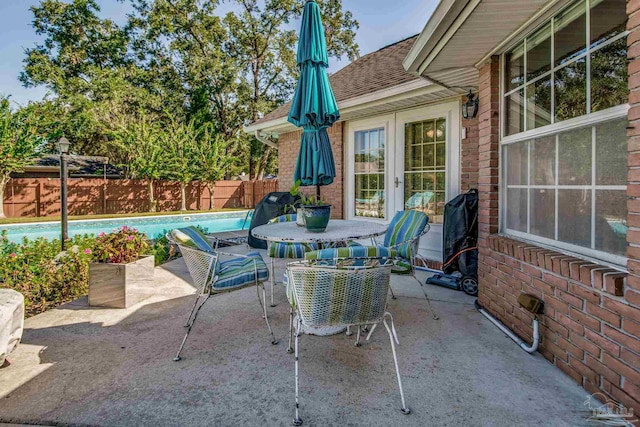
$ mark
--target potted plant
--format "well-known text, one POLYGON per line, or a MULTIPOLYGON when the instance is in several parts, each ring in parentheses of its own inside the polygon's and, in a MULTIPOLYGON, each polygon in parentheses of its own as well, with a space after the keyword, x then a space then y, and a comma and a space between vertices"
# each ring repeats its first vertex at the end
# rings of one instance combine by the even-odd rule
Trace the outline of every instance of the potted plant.
POLYGON ((291 204, 285 205, 285 211, 296 211, 296 222, 298 226, 305 226, 308 232, 324 232, 330 218, 331 209, 331 205, 324 202, 317 196, 307 196, 299 190, 302 181, 297 180, 289 191, 292 196, 299 196, 298 200, 291 204))
POLYGON ((126 308, 151 295, 151 289, 153 285, 154 265, 154 256, 150 254, 150 245, 145 235, 130 227, 125 226, 111 233, 100 233, 96 239, 95 256, 97 261, 89 264, 89 305, 116 308, 126 308))

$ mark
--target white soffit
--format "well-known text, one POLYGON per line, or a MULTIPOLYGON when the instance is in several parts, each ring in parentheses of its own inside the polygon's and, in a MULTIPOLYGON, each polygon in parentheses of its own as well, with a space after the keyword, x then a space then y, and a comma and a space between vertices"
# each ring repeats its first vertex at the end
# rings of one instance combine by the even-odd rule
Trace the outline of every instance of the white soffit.
MULTIPOLYGON (((441 72, 461 72, 475 66, 479 61, 527 22, 535 14, 549 4, 550 0, 477 0, 473 1, 457 0, 466 3, 464 10, 455 17, 449 17, 450 24, 443 36, 436 40, 427 40, 419 47, 420 37, 414 49, 425 49, 429 52, 410 52, 405 61, 405 69, 416 70, 419 74, 449 86, 475 86, 467 84, 469 75, 462 76, 458 82, 455 77, 455 73, 447 78, 439 79, 435 77, 441 72), (411 59, 418 61, 424 58, 421 63, 410 63, 411 59)), ((438 33, 434 31, 434 38, 438 33)))

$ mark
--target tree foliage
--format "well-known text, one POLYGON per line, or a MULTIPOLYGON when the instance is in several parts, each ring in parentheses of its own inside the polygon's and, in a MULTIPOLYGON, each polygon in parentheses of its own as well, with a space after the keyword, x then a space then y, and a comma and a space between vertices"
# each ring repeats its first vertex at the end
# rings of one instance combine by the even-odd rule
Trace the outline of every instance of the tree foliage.
MULTIPOLYGON (((228 174, 247 170, 253 179, 275 170, 275 152, 241 129, 291 98, 298 73, 295 58, 297 21, 305 2, 300 0, 128 0, 133 10, 123 24, 100 16, 100 8, 95 0, 43 0, 31 9, 34 15, 33 28, 44 40, 27 50, 20 79, 25 86, 44 86, 50 91, 46 100, 25 107, 43 114, 37 129, 51 142, 64 135, 72 141, 75 151, 82 154, 107 156, 116 163, 126 164, 131 176, 160 176, 155 173, 140 172, 134 160, 139 157, 160 158, 156 141, 163 141, 166 154, 180 156, 168 162, 185 168, 179 180, 200 178, 210 180, 192 171, 171 136, 204 138, 217 142, 210 147, 223 147, 228 159, 211 153, 212 164, 222 161, 228 174), (146 132, 156 133, 144 144, 140 143, 146 132), (220 13, 221 3, 230 12, 220 13), (134 144, 123 142, 132 139, 139 142, 134 144), (147 123, 136 125, 144 117, 147 123)), ((340 0, 317 0, 322 10, 330 57, 355 59, 359 55, 354 32, 359 26, 349 11, 343 11, 340 0)))

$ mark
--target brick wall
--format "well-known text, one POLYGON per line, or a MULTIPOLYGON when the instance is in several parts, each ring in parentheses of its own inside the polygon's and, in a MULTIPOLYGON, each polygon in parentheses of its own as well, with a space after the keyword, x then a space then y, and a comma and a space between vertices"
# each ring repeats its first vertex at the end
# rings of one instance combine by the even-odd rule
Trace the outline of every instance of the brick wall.
MULTIPOLYGON (((532 315, 519 306, 517 299, 521 293, 529 293, 541 298, 545 304, 544 314, 540 316, 540 353, 590 393, 603 392, 609 397, 640 414, 640 255, 640 188, 634 180, 640 168, 640 113, 640 81, 640 63, 640 31, 629 27, 630 87, 629 172, 628 259, 629 275, 593 262, 550 250, 502 236, 498 234, 499 107, 498 60, 493 58, 479 69, 480 109, 478 120, 479 147, 478 169, 478 186, 480 193, 479 232, 479 303, 518 335, 530 343, 532 336, 532 315)), ((640 22, 640 1, 628 2, 629 23, 640 22)))
MULTIPOLYGON (((461 187, 460 189, 462 193, 466 192, 470 189, 478 187, 479 138, 478 121, 478 117, 467 119, 461 118, 462 121, 461 126, 466 129, 466 138, 461 140, 461 174, 460 179, 461 187)), ((463 103, 467 101, 467 97, 465 95, 462 100, 463 103)))
MULTIPOLYGON (((328 134, 331 142, 336 168, 336 177, 331 185, 321 187, 321 197, 326 201, 332 205, 332 218, 339 219, 344 217, 343 206, 343 173, 344 169, 343 162, 343 122, 338 122, 328 129, 328 134)), ((295 131, 279 135, 278 142, 278 178, 280 191, 287 191, 293 184, 293 176, 297 157, 300 145, 301 131, 295 131)), ((315 194, 315 187, 303 187, 302 190, 305 194, 315 194)))

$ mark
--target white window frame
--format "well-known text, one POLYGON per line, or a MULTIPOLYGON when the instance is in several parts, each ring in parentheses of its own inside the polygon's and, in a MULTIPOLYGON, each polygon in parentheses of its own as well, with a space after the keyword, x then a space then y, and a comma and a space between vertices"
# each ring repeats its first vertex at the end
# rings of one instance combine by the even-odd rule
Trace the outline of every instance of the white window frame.
POLYGON ((394 156, 391 148, 392 138, 395 132, 395 114, 386 114, 388 115, 379 116, 362 120, 350 121, 345 124, 346 144, 344 144, 344 155, 346 160, 346 164, 344 202, 346 217, 350 219, 388 223, 390 219, 392 201, 389 200, 389 190, 393 184, 392 175, 389 168, 393 167, 394 156), (384 218, 361 217, 355 215, 355 133, 359 131, 373 130, 374 129, 384 129, 385 141, 385 166, 384 170, 385 198, 384 218))
MULTIPOLYGON (((618 268, 626 266, 627 260, 626 256, 616 255, 593 249, 506 228, 507 179, 505 175, 508 165, 502 150, 504 146, 528 140, 561 133, 580 128, 593 126, 609 121, 626 117, 630 104, 624 104, 591 113, 590 66, 591 53, 628 35, 626 31, 608 40, 592 50, 590 36, 590 0, 585 0, 586 16, 586 44, 585 52, 558 66, 552 62, 550 71, 529 81, 526 78, 526 40, 524 44, 524 83, 506 92, 506 54, 525 39, 550 22, 551 40, 551 57, 553 62, 554 38, 553 18, 566 7, 570 7, 574 2, 568 2, 550 16, 545 17, 536 27, 514 40, 501 52, 499 64, 500 123, 499 176, 500 200, 499 207, 499 228, 502 233, 546 247, 566 252, 601 263, 609 264, 618 268), (555 94, 553 80, 551 84, 551 124, 532 129, 527 129, 527 95, 525 89, 523 109, 525 131, 506 136, 506 96, 523 89, 535 81, 550 77, 553 73, 582 58, 586 58, 587 67, 586 104, 587 114, 556 123, 554 106, 555 94)), ((595 238, 593 217, 595 213, 595 189, 606 190, 626 190, 627 185, 607 186, 596 185, 593 177, 596 172, 592 171, 592 184, 585 186, 570 186, 571 189, 589 188, 592 192, 591 221, 591 247, 595 238)), ((558 237, 558 193, 556 190, 556 217, 555 233, 558 237)), ((510 184, 509 188, 540 188, 545 186, 527 184, 517 187, 510 184)), ((556 177, 558 173, 557 155, 559 151, 556 148, 556 177)), ((563 189, 563 186, 552 185, 548 188, 563 189)), ((530 226, 529 212, 527 212, 527 227, 530 226)), ((592 164, 594 169, 596 161, 594 157, 592 164)), ((527 202, 528 211, 531 205, 527 202)), ((529 190, 526 198, 530 198, 529 190)))

